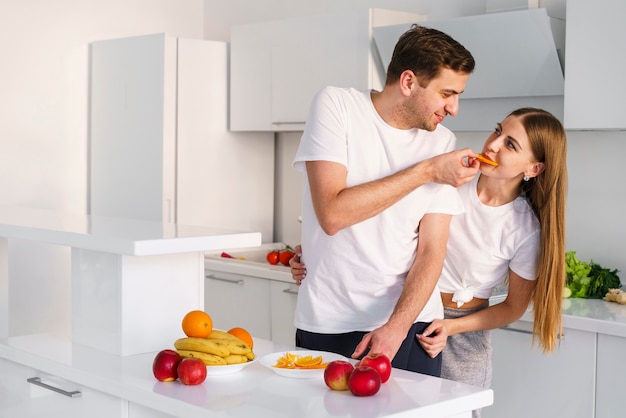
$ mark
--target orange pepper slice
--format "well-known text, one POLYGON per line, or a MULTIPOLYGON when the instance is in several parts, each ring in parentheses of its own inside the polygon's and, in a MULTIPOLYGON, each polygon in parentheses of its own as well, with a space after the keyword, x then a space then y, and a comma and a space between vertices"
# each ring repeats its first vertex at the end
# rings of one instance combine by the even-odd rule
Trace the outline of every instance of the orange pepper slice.
POLYGON ((499 165, 498 163, 492 160, 487 158, 481 154, 478 154, 476 157, 477 160, 486 164, 494 166, 494 167, 499 165))

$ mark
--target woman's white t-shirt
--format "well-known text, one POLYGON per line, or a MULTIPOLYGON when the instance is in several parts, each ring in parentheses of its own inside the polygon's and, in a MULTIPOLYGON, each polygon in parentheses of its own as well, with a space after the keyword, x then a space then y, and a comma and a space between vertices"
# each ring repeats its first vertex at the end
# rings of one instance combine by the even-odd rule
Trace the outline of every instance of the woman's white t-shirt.
POLYGON ((489 298, 494 288, 507 277, 509 268, 524 279, 535 280, 540 252, 540 225, 532 209, 526 199, 521 196, 507 204, 495 207, 483 204, 478 198, 477 189, 479 174, 470 182, 458 188, 459 193, 465 207, 465 212, 452 218, 446 256, 439 284, 440 290, 447 293, 454 293, 457 304, 469 301, 472 297, 489 298))
MULTIPOLYGON (((347 187, 383 178, 423 160, 455 149, 456 137, 446 128, 440 125, 432 132, 416 129, 402 130, 391 127, 380 118, 373 105, 369 91, 328 87, 319 92, 314 99, 302 139, 294 160, 294 167, 304 173, 304 188, 302 220, 302 237, 303 261, 307 267, 307 276, 300 286, 294 322, 297 327, 306 331, 322 333, 340 333, 354 331, 370 331, 384 324, 390 316, 402 291, 406 275, 413 262, 418 242, 418 224, 426 213, 459 214, 463 209, 457 190, 450 186, 431 183, 421 186, 378 215, 329 236, 321 229, 314 212, 305 166, 306 161, 322 160, 336 162, 347 167, 347 187)), ((426 322, 444 316, 438 287, 416 320, 426 322)))

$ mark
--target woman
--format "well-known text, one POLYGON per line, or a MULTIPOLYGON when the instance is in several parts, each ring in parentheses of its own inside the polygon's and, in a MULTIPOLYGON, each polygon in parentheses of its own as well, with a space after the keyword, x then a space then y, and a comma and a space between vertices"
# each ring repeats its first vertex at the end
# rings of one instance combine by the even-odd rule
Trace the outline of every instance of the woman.
MULTIPOLYGON (((566 158, 566 136, 562 124, 551 114, 541 109, 521 108, 509 114, 486 140, 481 154, 488 160, 481 163, 480 172, 473 181, 458 188, 467 212, 452 218, 445 262, 439 283, 444 310, 444 319, 434 320, 417 339, 428 354, 434 356, 443 350, 442 371, 441 377, 488 388, 491 383, 491 346, 489 330, 501 327, 520 318, 532 299, 534 307, 533 344, 536 340, 545 353, 555 349, 562 330, 561 310, 562 292, 565 282, 565 207, 567 179, 566 158), (494 288, 504 280, 508 280, 508 295, 502 303, 490 306, 488 300, 494 288)), ((293 279, 299 284, 307 272, 297 255, 291 262, 293 279)), ((480 416, 480 411, 474 411, 474 417, 480 416)))

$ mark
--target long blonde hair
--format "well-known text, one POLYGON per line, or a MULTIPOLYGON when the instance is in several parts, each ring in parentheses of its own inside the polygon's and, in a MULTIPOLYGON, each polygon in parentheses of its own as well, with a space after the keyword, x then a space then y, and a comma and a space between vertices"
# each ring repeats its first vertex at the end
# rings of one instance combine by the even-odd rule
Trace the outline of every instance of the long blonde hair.
POLYGON ((537 281, 533 296, 534 310, 533 345, 538 338, 539 345, 544 352, 552 352, 557 346, 562 334, 562 300, 566 277, 565 266, 565 210, 567 187, 567 178, 566 155, 567 148, 565 131, 560 121, 549 112, 534 108, 521 108, 510 113, 519 118, 525 129, 534 155, 538 162, 544 162, 545 170, 533 179, 522 182, 522 190, 533 209, 539 221, 541 229, 541 254, 537 272, 537 281))

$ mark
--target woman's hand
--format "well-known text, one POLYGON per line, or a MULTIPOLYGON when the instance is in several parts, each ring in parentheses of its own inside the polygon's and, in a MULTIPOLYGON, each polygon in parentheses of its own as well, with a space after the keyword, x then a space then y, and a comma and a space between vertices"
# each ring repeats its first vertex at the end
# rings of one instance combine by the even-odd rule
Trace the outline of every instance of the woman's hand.
POLYGON ((297 285, 300 285, 302 281, 306 276, 306 268, 304 264, 300 262, 302 253, 301 245, 297 245, 295 248, 295 255, 289 260, 289 264, 291 268, 291 272, 293 280, 295 281, 297 285))
POLYGON ((424 331, 423 333, 416 336, 417 340, 430 357, 433 358, 437 356, 445 347, 447 341, 448 333, 446 326, 445 320, 439 319, 435 319, 424 331))

